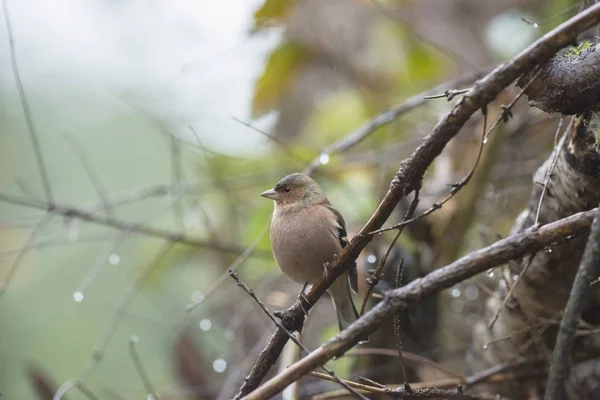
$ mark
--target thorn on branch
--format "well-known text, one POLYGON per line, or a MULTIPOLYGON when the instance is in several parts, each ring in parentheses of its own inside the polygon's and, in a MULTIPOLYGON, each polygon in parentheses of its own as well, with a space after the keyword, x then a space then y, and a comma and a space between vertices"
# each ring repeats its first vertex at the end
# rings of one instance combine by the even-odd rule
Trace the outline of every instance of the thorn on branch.
POLYGON ((471 89, 469 88, 467 89, 453 89, 447 90, 443 93, 434 95, 424 96, 424 99, 430 99, 447 98, 448 101, 451 101, 455 96, 466 93, 471 89))

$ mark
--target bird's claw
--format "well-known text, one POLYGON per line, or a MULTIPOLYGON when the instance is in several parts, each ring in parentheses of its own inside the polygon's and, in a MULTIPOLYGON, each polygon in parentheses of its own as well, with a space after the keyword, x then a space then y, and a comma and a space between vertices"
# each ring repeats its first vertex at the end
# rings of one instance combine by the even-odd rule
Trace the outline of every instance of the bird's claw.
POLYGON ((325 279, 328 279, 330 272, 332 272, 333 266, 331 262, 325 262, 324 265, 323 274, 325 279))
POLYGON ((309 316, 309 311, 308 311, 310 307, 310 303, 306 297, 303 292, 300 292, 298 296, 298 301, 300 302, 300 306, 302 310, 307 317, 309 316))

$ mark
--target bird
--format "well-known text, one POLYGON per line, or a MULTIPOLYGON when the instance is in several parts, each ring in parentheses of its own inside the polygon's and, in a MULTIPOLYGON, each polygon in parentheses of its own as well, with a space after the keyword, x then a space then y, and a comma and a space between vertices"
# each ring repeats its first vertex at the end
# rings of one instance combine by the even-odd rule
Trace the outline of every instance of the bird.
MULTIPOLYGON (((314 284, 324 275, 325 267, 348 243, 345 221, 340 213, 334 208, 317 182, 304 173, 293 173, 282 178, 273 188, 262 193, 261 196, 274 201, 274 209, 270 229, 270 239, 273 255, 282 272, 295 281, 303 285, 314 284)), ((357 276, 356 263, 349 270, 340 275, 328 289, 336 312, 340 331, 346 328, 359 317, 351 296, 350 287, 357 292, 357 276)))

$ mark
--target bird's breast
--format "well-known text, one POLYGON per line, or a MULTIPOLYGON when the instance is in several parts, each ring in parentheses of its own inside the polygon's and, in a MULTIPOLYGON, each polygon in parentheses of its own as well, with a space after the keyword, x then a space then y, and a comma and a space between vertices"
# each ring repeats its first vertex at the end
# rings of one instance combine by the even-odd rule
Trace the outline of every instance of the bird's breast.
POLYGON ((275 211, 271 226, 271 243, 274 256, 282 271, 291 278, 300 283, 308 282, 313 284, 323 275, 323 264, 333 259, 334 254, 340 253, 341 246, 336 235, 335 217, 330 210, 322 206, 314 206, 284 213, 275 211))

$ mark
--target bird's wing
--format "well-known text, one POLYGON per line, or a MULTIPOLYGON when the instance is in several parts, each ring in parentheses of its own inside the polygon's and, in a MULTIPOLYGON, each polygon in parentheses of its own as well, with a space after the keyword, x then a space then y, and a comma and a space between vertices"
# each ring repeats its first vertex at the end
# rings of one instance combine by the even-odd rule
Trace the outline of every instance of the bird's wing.
MULTIPOLYGON (((346 229, 345 222, 341 214, 330 204, 324 205, 335 215, 337 224, 336 236, 337 236, 342 248, 345 248, 349 242, 346 229)), ((356 262, 349 270, 348 275, 350 285, 353 291, 357 294, 358 288, 358 280, 356 262)))

